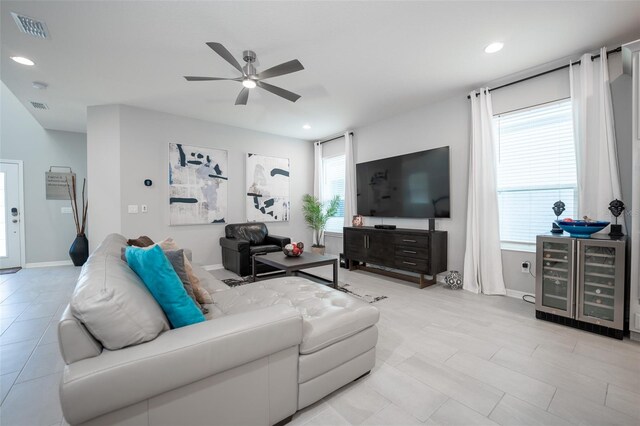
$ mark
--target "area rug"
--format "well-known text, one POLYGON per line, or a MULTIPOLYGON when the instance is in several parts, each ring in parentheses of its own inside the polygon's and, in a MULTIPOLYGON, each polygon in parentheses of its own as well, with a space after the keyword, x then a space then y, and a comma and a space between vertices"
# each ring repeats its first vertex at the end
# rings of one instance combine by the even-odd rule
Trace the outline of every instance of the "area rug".
POLYGON ((12 268, 0 269, 0 275, 12 274, 16 273, 22 269, 21 267, 15 267, 17 268, 12 268))
MULTIPOLYGON (((357 287, 347 283, 339 282, 337 290, 341 291, 355 297, 368 303, 375 303, 387 298, 388 296, 376 294, 370 290, 357 287)), ((240 286, 254 282, 252 276, 248 276, 241 278, 237 278, 221 279, 225 284, 231 287, 240 286)))

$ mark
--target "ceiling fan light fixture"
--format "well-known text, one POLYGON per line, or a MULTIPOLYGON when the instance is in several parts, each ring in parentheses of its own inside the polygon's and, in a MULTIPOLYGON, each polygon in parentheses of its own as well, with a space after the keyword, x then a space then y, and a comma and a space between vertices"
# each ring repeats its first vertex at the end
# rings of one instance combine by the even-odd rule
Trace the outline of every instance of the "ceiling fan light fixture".
POLYGON ((9 58, 13 59, 12 60, 20 64, 28 66, 32 66, 36 64, 30 59, 25 57, 17 56, 13 56, 9 58))
POLYGON ((210 48, 228 63, 241 73, 241 77, 235 78, 205 77, 193 76, 183 76, 188 81, 203 81, 230 80, 239 82, 244 86, 236 99, 235 105, 246 105, 250 90, 259 87, 264 90, 291 102, 296 102, 301 96, 277 86, 264 82, 263 80, 288 74, 303 70, 304 68, 300 62, 296 59, 280 64, 258 73, 254 65, 256 54, 252 51, 244 51, 243 55, 246 65, 242 67, 229 51, 220 43, 215 42, 207 42, 206 45, 210 48))
POLYGON ((504 47, 504 43, 500 42, 494 42, 485 47, 484 51, 487 53, 495 53, 499 51, 504 47))
POLYGON ((305 124, 301 127, 305 130, 307 130, 311 129, 311 126, 309 124, 305 124))
POLYGON ((253 79, 249 78, 246 78, 242 80, 242 85, 247 88, 250 89, 252 89, 256 87, 256 83, 253 79))

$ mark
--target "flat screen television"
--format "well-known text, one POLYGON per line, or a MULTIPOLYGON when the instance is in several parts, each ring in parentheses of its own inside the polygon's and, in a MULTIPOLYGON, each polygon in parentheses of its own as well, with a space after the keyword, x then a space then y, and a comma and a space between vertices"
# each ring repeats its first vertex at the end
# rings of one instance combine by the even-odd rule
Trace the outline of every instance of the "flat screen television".
POLYGON ((362 163, 356 164, 357 186, 357 206, 358 214, 371 217, 435 218, 450 218, 450 193, 449 146, 362 163))

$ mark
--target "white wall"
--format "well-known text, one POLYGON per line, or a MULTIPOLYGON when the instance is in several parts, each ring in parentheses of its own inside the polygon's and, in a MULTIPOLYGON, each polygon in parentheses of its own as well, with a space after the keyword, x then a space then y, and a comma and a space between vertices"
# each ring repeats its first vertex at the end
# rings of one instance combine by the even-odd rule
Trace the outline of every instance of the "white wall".
POLYGON ((87 115, 87 148, 88 192, 89 205, 88 214, 88 239, 91 252, 109 234, 121 228, 121 178, 120 155, 120 106, 116 105, 89 107, 87 115))
MULTIPOLYGON (((451 178, 450 182, 451 196, 451 219, 436 219, 436 230, 448 230, 448 266, 450 270, 462 271, 463 267, 466 227, 466 206, 467 194, 470 116, 466 96, 462 95, 405 114, 354 130, 354 141, 356 145, 356 159, 357 163, 450 145, 451 178)), ((365 218, 365 225, 372 225, 382 223, 394 224, 401 228, 409 228, 428 229, 428 221, 424 219, 397 219, 365 218)))
POLYGON ((80 186, 86 175, 86 134, 45 130, 40 125, 5 85, 0 83, 1 106, 0 111, 0 158, 4 159, 23 160, 24 168, 24 205, 26 263, 30 264, 44 262, 69 261, 68 250, 76 235, 75 227, 72 215, 61 213, 61 207, 70 207, 70 202, 62 200, 46 200, 45 174, 51 166, 69 166, 75 171, 80 186))
MULTIPOLYGON (((466 219, 466 207, 468 168, 468 151, 470 118, 467 101, 464 95, 430 105, 374 124, 354 129, 355 158, 357 163, 450 145, 451 165, 451 219, 436 219, 436 229, 449 231, 448 256, 449 269, 462 270, 464 254, 466 219)), ((384 222, 406 228, 428 229, 428 220, 393 218, 392 219, 365 218, 365 225, 372 225, 384 222)), ((327 239, 327 250, 334 254, 342 251, 342 238, 330 235, 327 239)))
MULTIPOLYGON (((468 174, 468 159, 470 112, 466 93, 461 92, 458 96, 370 125, 354 129, 354 140, 356 144, 356 163, 448 145, 451 145, 451 164, 452 218, 436 220, 436 229, 448 231, 448 269, 462 271, 465 245, 468 174)), ((566 69, 492 92, 494 114, 501 113, 570 97, 568 69, 566 69)), ((521 262, 529 261, 535 274, 535 253, 531 251, 502 250, 503 274, 507 289, 534 294, 535 281, 532 275, 521 272, 521 262)), ((401 219, 386 219, 385 223, 393 223, 400 227, 427 229, 427 220, 401 219)), ((620 55, 610 55, 609 60, 610 76, 613 82, 622 72, 620 55)), ((342 253, 342 240, 340 236, 330 235, 326 242, 328 253, 342 253)), ((368 218, 366 225, 381 223, 381 219, 368 218)), ((495 87, 504 81, 488 83, 487 87, 495 87)), ((621 173, 627 173, 627 167, 621 167, 621 173)), ((629 177, 622 175, 623 181, 629 177)))
MULTIPOLYGON (((181 246, 193 249, 194 261, 208 265, 221 263, 220 237, 224 235, 224 224, 168 226, 168 144, 172 142, 227 150, 229 155, 228 208, 227 223, 245 222, 246 218, 245 207, 245 157, 247 152, 289 158, 291 165, 291 190, 292 216, 289 222, 267 223, 270 233, 287 236, 311 245, 311 232, 306 228, 300 207, 303 194, 313 192, 313 145, 309 142, 142 109, 120 105, 119 110, 119 156, 120 202, 119 211, 120 229, 108 218, 104 218, 113 228, 108 232, 120 232, 129 237, 147 235, 156 241, 171 235, 181 246), (149 213, 127 214, 128 204, 147 204, 149 213), (146 179, 151 179, 154 185, 146 188, 142 182, 146 179)), ((89 117, 102 108, 112 108, 112 105, 89 110, 89 117)), ((91 127, 88 134, 90 140, 94 137, 91 127)))

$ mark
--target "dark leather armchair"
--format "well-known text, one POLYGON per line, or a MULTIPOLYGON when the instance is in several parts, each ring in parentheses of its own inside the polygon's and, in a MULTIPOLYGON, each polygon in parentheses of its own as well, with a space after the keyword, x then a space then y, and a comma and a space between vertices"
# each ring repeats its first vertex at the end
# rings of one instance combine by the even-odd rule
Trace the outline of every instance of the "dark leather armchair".
MULTIPOLYGON (((233 272, 241 276, 246 276, 251 275, 251 256, 258 254, 282 251, 283 247, 291 242, 290 238, 282 237, 274 235, 270 235, 265 224, 257 222, 233 224, 225 225, 225 237, 220 237, 220 244, 222 248, 222 260, 224 268, 233 272)), ((273 271, 273 268, 263 264, 258 264, 256 273, 263 273, 273 271)))

